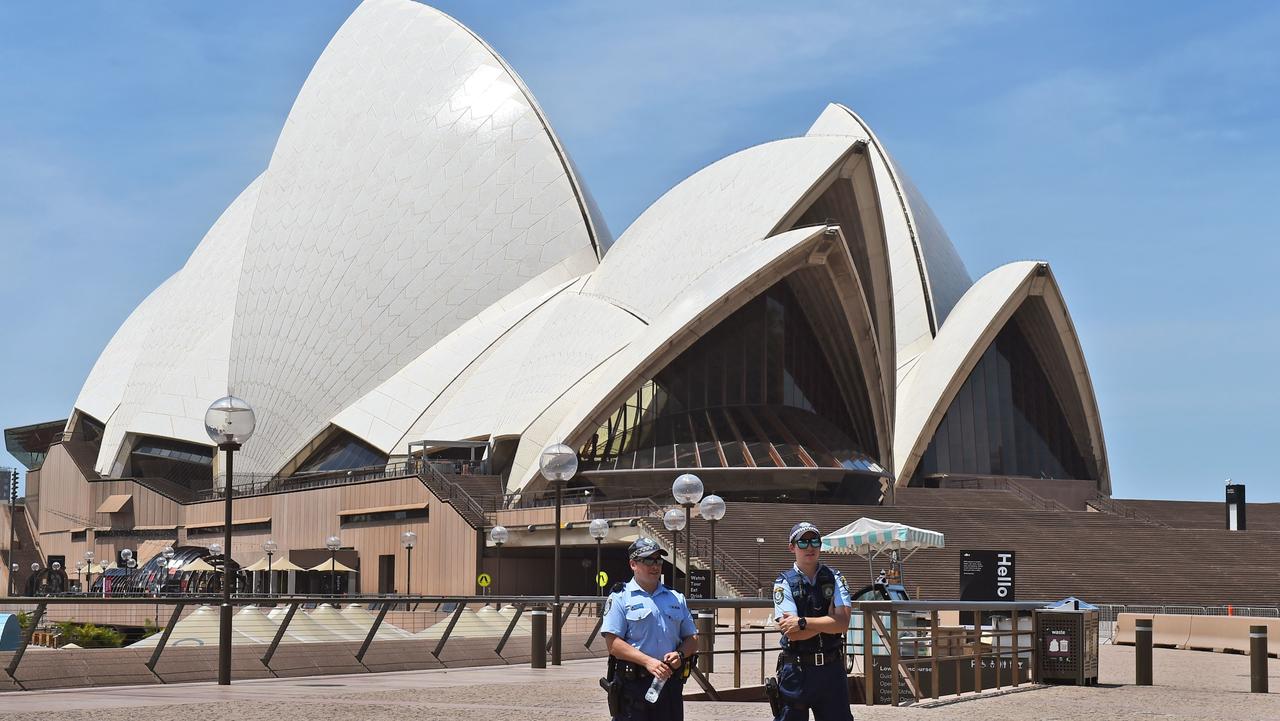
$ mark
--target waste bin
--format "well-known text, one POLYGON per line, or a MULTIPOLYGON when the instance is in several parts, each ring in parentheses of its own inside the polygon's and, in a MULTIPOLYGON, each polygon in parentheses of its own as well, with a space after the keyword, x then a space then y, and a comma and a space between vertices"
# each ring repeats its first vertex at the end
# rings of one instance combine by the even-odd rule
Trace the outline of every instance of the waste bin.
POLYGON ((1079 685, 1096 685, 1098 676, 1099 614, 1097 610, 1044 609, 1034 611, 1034 631, 1038 646, 1039 676, 1042 681, 1070 682, 1079 685))

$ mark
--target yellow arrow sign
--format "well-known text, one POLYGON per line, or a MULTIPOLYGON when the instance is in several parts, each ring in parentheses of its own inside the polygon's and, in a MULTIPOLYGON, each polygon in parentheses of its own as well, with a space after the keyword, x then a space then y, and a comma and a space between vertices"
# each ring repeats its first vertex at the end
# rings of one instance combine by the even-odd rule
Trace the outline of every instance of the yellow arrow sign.
POLYGON ((490 586, 492 581, 491 576, 487 573, 481 573, 477 578, 478 585, 483 588, 486 588, 490 586))
POLYGON ((608 582, 608 574, 603 571, 599 571, 596 577, 597 586, 601 588, 605 587, 608 582))

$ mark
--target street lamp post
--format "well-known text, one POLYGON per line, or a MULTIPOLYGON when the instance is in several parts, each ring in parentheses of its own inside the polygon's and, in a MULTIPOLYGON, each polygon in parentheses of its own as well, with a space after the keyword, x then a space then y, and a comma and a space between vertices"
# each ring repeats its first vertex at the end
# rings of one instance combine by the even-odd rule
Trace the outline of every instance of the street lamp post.
POLYGON ((607 520, 603 519, 593 519, 589 526, 589 533, 596 541, 597 546, 596 551, 596 566, 595 583, 599 595, 603 595, 604 584, 601 580, 601 553, 602 541, 607 537, 609 530, 609 524, 607 520))
POLYGON ((495 545, 497 550, 496 567, 494 579, 494 591, 495 595, 501 595, 498 590, 498 586, 501 576, 501 548, 509 539, 509 531, 503 525, 496 525, 490 529, 489 536, 490 541, 495 545))
POLYGON ((233 491, 233 455, 252 436, 256 423, 255 415, 251 406, 239 398, 229 395, 212 402, 205 414, 205 429, 211 439, 225 454, 224 527, 224 541, 222 602, 220 612, 218 684, 229 685, 231 680, 231 652, 232 618, 231 591, 233 579, 230 554, 233 519, 232 501, 233 491))
POLYGON ((84 561, 78 559, 75 564, 77 581, 77 593, 80 592, 81 584, 81 574, 84 567, 84 561))
POLYGON ((10 535, 8 548, 11 561, 11 568, 9 588, 9 596, 15 595, 17 564, 12 562, 13 554, 17 537, 15 517, 18 494, 18 482, 19 476, 18 471, 14 468, 9 479, 9 505, 10 535))
POLYGON ((341 540, 339 536, 335 535, 331 535, 326 540, 326 548, 330 551, 331 557, 330 575, 331 585, 331 595, 337 596, 336 575, 336 553, 341 547, 341 540))
POLYGON ((107 599, 107 585, 107 571, 110 565, 107 560, 104 559, 99 561, 100 583, 102 587, 102 597, 107 599))
POLYGON ((561 490, 562 484, 576 475, 578 464, 577 454, 572 448, 562 443, 558 443, 545 447, 540 457, 540 472, 553 485, 555 492, 555 529, 553 583, 554 600, 552 618, 552 665, 561 665, 561 583, 561 490))
MULTIPOLYGON (((208 546, 209 558, 219 557, 224 559, 223 561, 225 564, 225 557, 223 557, 223 548, 221 544, 217 543, 212 543, 208 546)), ((205 589, 207 592, 209 584, 213 581, 209 580, 206 580, 205 585, 205 589)))
POLYGON ((760 574, 761 570, 761 549, 765 541, 764 537, 757 537, 756 539, 757 547, 756 581, 758 585, 758 594, 763 597, 763 586, 759 583, 761 578, 760 574))
POLYGON ((136 558, 129 558, 126 564, 127 568, 126 585, 125 589, 126 593, 136 592, 138 590, 134 585, 137 579, 134 574, 139 564, 136 558))
POLYGON ((129 581, 131 576, 129 569, 136 566, 134 559, 134 555, 132 550, 127 548, 120 551, 120 558, 122 562, 119 566, 125 569, 125 574, 123 586, 123 593, 128 594, 131 590, 129 581))
POLYGON ((715 568, 715 531, 716 523, 724 517, 726 510, 726 505, 723 499, 717 495, 712 494, 704 497, 700 504, 700 515, 710 524, 710 590, 712 599, 717 597, 715 581, 716 577, 715 568))
MULTIPOLYGON (((670 508, 664 513, 663 520, 664 527, 673 533, 672 576, 672 586, 675 587, 675 576, 677 569, 677 563, 679 542, 678 533, 686 527, 688 519, 683 511, 678 508, 670 508)), ((686 579, 689 569, 689 560, 686 556, 686 579)))
POLYGON ((412 550, 416 544, 417 536, 416 532, 409 530, 405 530, 401 535, 401 542, 407 553, 406 566, 406 594, 411 594, 412 550))
MULTIPOLYGON (((690 525, 692 507, 702 498, 704 490, 702 480, 694 474, 682 474, 673 481, 672 493, 677 503, 684 507, 685 515, 685 527, 690 525)), ((692 529, 688 528, 686 532, 686 562, 685 597, 689 598, 690 588, 691 554, 691 543, 692 529)))
POLYGON ((165 582, 169 576, 169 570, 172 565, 172 561, 176 554, 172 546, 167 546, 162 549, 161 554, 165 560, 164 571, 161 575, 159 580, 156 585, 156 590, 158 596, 162 590, 165 582))
POLYGON ((93 550, 86 550, 83 555, 85 563, 85 581, 84 592, 87 594, 91 592, 91 578, 93 571, 93 560, 95 555, 93 550))
POLYGON ((273 556, 278 550, 278 545, 274 540, 269 538, 263 545, 263 549, 267 556, 268 562, 267 573, 268 585, 267 594, 272 596, 273 592, 273 575, 272 568, 273 556))

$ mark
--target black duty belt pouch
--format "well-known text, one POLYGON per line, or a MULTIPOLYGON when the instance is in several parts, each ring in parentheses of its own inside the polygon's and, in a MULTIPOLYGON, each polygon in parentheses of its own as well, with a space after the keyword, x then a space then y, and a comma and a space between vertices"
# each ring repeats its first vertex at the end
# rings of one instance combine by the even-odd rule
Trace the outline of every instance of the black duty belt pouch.
POLYGON ((609 712, 611 717, 616 718, 622 716, 623 704, 623 681, 619 672, 617 658, 609 656, 606 677, 600 679, 600 685, 606 692, 609 712))
POLYGON ((765 681, 764 691, 772 712, 775 718, 781 715, 784 709, 785 705, 780 693, 779 684, 776 677, 770 677, 765 681))

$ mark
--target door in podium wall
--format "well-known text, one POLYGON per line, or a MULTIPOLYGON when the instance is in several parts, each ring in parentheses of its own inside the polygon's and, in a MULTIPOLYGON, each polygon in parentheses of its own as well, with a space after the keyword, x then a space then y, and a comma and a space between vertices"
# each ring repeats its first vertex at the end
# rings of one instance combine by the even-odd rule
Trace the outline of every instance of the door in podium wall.
POLYGON ((395 555, 379 555, 378 566, 379 575, 378 588, 378 593, 383 594, 394 593, 396 589, 395 562, 395 555))

